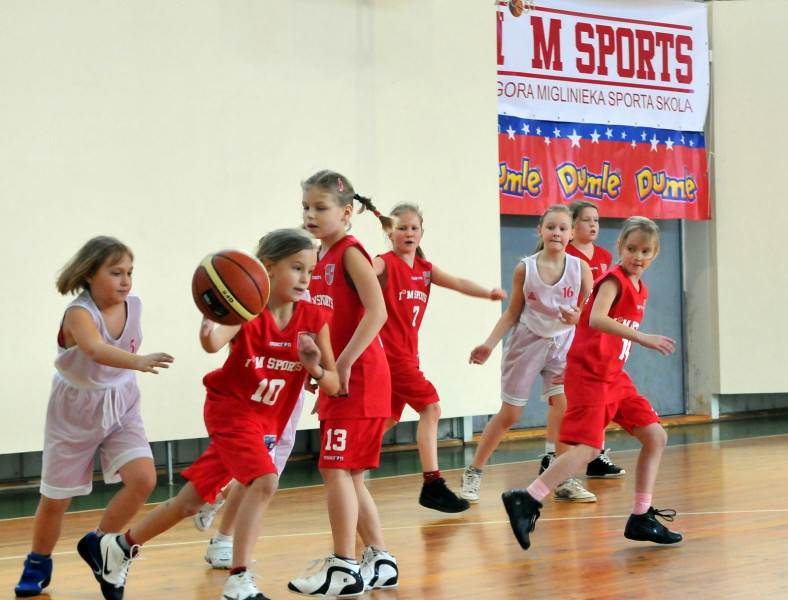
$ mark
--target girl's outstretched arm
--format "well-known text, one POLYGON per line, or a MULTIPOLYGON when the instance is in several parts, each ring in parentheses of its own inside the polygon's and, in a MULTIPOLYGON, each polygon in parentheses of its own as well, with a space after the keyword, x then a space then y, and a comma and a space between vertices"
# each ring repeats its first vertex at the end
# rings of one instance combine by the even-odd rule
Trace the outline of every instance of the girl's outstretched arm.
POLYGON ((201 323, 200 334, 200 341, 203 348, 206 352, 214 353, 221 349, 235 337, 240 329, 242 325, 235 325, 231 326, 218 324, 207 318, 203 318, 201 323))
POLYGON ((463 294, 474 297, 485 298, 492 300, 503 300, 507 298, 507 292, 500 288, 496 288, 490 289, 467 279, 457 277, 442 270, 433 264, 432 270, 431 281, 436 285, 457 291, 463 294))
POLYGON ((512 293, 509 305, 499 319, 485 342, 472 350, 469 362, 473 364, 483 364, 490 356, 494 348, 511 328, 517 323, 525 305, 525 298, 523 292, 525 277, 525 264, 521 261, 514 270, 512 288, 512 293))
POLYGON ((154 353, 146 355, 135 354, 105 343, 90 313, 82 307, 74 306, 67 310, 63 322, 63 331, 72 337, 76 345, 93 361, 100 364, 113 367, 130 369, 157 374, 157 368, 167 368, 174 360, 171 355, 164 353, 154 353))
POLYGON ((623 338, 658 351, 664 355, 674 352, 675 340, 661 335, 647 334, 631 328, 617 321, 609 316, 609 312, 620 292, 620 285, 618 281, 612 278, 607 278, 599 286, 595 300, 589 316, 589 325, 593 328, 603 332, 623 338))

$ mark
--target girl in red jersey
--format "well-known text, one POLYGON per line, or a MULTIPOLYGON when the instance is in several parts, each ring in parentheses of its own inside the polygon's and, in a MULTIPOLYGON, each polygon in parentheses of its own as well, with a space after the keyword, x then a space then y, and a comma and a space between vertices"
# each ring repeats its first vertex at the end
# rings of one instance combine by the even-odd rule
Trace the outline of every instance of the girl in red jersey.
POLYGON ((651 506, 652 494, 667 435, 649 402, 639 394, 623 367, 635 342, 666 355, 674 351, 675 341, 662 335, 646 334, 638 331, 644 313, 648 292, 640 277, 659 253, 659 229, 653 221, 642 217, 632 217, 625 222, 618 241, 619 263, 597 281, 587 304, 581 315, 567 359, 567 371, 572 374, 564 383, 568 406, 561 425, 560 441, 572 447, 560 456, 527 489, 505 492, 502 497, 515 537, 525 550, 530 546, 530 535, 540 514, 541 502, 550 490, 598 454, 603 445, 605 427, 613 420, 642 443, 637 465, 633 511, 625 527, 624 535, 629 539, 666 544, 681 542, 681 535, 666 528, 656 517, 672 522, 675 510, 658 511, 651 506))
MULTIPOLYGON (((97 579, 120 568, 124 557, 134 557, 142 544, 200 510, 204 502, 212 502, 225 484, 233 478, 248 488, 238 511, 231 572, 223 587, 223 597, 238 600, 265 600, 254 581, 254 575, 247 570, 263 515, 278 486, 278 474, 265 442, 266 435, 279 436, 287 425, 308 375, 315 379, 323 392, 333 394, 339 390, 339 380, 331 348, 327 311, 306 302, 299 301, 306 291, 317 259, 314 240, 301 229, 275 230, 261 239, 257 255, 267 269, 270 279, 270 296, 263 312, 253 320, 238 326, 201 327, 200 336, 223 340, 216 349, 233 341, 223 367, 204 376, 207 395, 204 411, 205 423, 211 441, 205 452, 182 474, 188 482, 173 500, 159 505, 125 534, 103 536, 91 551, 98 568, 97 579)), ((117 587, 122 595, 125 574, 117 587)))
MULTIPOLYGON (((594 244, 599 232, 599 213, 598 208, 593 202, 586 200, 578 200, 570 203, 569 208, 572 213, 574 230, 574 236, 566 249, 566 253, 582 259, 589 265, 593 279, 598 279, 612 264, 612 255, 608 250, 594 244)), ((593 478, 608 478, 622 476, 626 473, 624 469, 614 464, 609 458, 605 449, 586 466, 586 476, 593 478)), ((546 467, 554 455, 548 458, 546 467)))
POLYGON ((293 592, 311 596, 351 596, 360 594, 365 590, 397 586, 398 573, 395 559, 387 552, 376 506, 364 482, 365 470, 378 467, 383 433, 390 410, 391 391, 389 370, 378 333, 386 319, 385 303, 369 256, 358 241, 347 233, 355 199, 371 207, 369 200, 356 195, 351 184, 342 174, 324 169, 302 182, 302 200, 304 224, 307 230, 320 240, 319 261, 313 274, 310 290, 312 302, 331 310, 331 344, 336 357, 341 390, 336 395, 320 390, 317 411, 320 422, 321 448, 318 466, 324 481, 333 540, 333 554, 327 558, 316 573, 302 576, 290 582, 288 588, 293 592), (356 529, 361 536, 365 547, 360 566, 355 555, 356 529))
POLYGON ((388 318, 381 331, 381 336, 388 361, 392 381, 391 414, 387 422, 387 430, 393 427, 399 422, 406 404, 410 405, 419 415, 417 430, 417 442, 423 470, 423 484, 419 500, 422 506, 443 512, 454 513, 469 509, 469 503, 448 489, 438 467, 437 432, 441 412, 438 395, 433 385, 424 376, 419 366, 418 333, 426 308, 432 283, 474 297, 503 301, 508 294, 501 288, 488 289, 471 281, 451 275, 426 260, 419 244, 423 234, 423 216, 417 204, 399 203, 390 211, 390 217, 378 216, 393 245, 394 250, 374 258, 373 265, 383 290, 388 318))

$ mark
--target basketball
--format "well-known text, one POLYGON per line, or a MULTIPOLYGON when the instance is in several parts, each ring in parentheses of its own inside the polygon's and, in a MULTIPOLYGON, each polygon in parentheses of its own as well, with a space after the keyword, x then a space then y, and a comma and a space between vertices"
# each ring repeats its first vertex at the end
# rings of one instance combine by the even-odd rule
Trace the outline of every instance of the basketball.
POLYGON ((252 255, 236 250, 224 250, 207 256, 201 261, 193 276, 192 283, 192 292, 195 303, 204 316, 218 323, 226 325, 238 325, 251 320, 261 313, 267 302, 270 290, 267 272, 261 262, 252 255))
POLYGON ((520 17, 524 10, 524 6, 522 0, 509 0, 508 5, 509 10, 514 17, 520 17))

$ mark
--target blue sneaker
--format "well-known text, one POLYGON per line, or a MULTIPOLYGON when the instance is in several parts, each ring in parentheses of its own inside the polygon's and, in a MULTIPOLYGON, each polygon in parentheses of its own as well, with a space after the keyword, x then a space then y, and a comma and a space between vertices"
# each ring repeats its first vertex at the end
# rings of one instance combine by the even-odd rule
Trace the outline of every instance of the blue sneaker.
POLYGON ((94 532, 90 532, 79 541, 77 547, 79 554, 91 568, 96 579, 99 583, 103 597, 107 600, 122 600, 130 563, 134 560, 130 555, 136 555, 139 546, 132 547, 131 553, 127 555, 118 542, 119 534, 109 534, 99 537, 94 532))
POLYGON ((40 595, 44 589, 49 585, 51 579, 52 569, 52 561, 51 557, 30 553, 25 560, 23 572, 19 582, 15 588, 15 593, 17 597, 28 597, 40 595))

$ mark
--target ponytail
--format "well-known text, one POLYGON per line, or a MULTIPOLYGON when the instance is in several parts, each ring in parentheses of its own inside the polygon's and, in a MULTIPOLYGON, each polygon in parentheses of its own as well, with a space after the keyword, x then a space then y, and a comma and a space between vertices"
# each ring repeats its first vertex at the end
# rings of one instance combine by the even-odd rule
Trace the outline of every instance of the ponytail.
POLYGON ((371 212, 380 222, 384 231, 388 233, 392 231, 394 227, 394 220, 390 217, 381 214, 380 212, 372 202, 370 198, 365 197, 355 193, 352 198, 362 204, 358 211, 359 214, 365 211, 365 210, 371 212))

